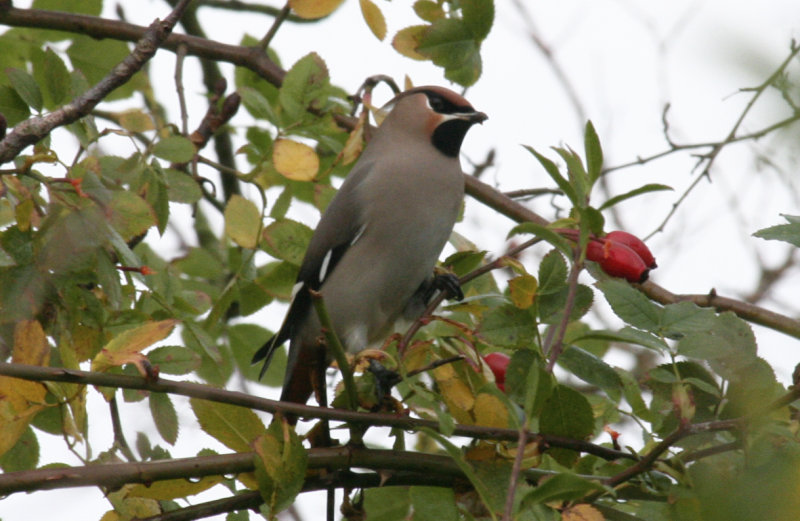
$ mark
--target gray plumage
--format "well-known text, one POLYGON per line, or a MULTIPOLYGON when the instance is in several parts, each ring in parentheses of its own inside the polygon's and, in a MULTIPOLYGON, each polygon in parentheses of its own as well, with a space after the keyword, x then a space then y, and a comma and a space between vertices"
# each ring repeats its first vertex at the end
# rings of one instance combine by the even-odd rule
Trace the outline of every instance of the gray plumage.
POLYGON ((439 87, 420 87, 402 93, 389 103, 393 108, 374 135, 322 217, 312 237, 300 269, 295 293, 286 319, 277 334, 256 352, 253 362, 264 360, 264 371, 275 349, 289 339, 290 347, 282 400, 305 403, 312 391, 311 375, 315 365, 330 358, 318 352, 319 321, 311 305, 308 289, 318 290, 322 294, 336 333, 348 350, 354 353, 384 339, 399 318, 414 319, 423 311, 433 279, 433 268, 452 231, 463 199, 464 185, 458 154, 462 140, 471 125, 487 118, 474 110, 465 99, 453 92, 439 87))

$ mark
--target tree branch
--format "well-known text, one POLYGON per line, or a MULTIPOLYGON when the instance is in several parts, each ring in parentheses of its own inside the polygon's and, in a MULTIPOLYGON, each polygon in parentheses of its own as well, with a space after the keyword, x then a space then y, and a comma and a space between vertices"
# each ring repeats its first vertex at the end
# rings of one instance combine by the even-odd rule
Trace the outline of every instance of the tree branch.
MULTIPOLYGON (((319 407, 267 399, 235 391, 229 391, 195 383, 174 381, 165 379, 151 380, 137 376, 112 374, 11 363, 0 363, 0 375, 35 381, 57 381, 109 387, 134 389, 168 393, 235 405, 270 413, 282 412, 302 417, 325 419, 363 425, 395 427, 403 430, 414 431, 425 428, 439 432, 439 422, 389 414, 371 413, 319 407)), ((583 441, 559 436, 527 432, 527 440, 539 440, 547 447, 559 447, 592 454, 605 459, 634 459, 631 454, 583 441)), ((451 434, 473 438, 506 441, 516 441, 519 436, 518 430, 472 425, 457 425, 451 434)))
MULTIPOLYGON (((0 164, 11 161, 27 146, 38 142, 50 133, 54 128, 71 123, 86 115, 113 90, 125 83, 152 57, 171 32, 190 0, 182 0, 163 22, 156 20, 143 32, 133 51, 104 78, 84 93, 59 109, 44 116, 33 117, 17 125, 0 143, 0 164)), ((12 8, 0 14, 0 23, 12 13, 20 10, 12 8)), ((54 13, 62 18, 66 13, 54 13)))

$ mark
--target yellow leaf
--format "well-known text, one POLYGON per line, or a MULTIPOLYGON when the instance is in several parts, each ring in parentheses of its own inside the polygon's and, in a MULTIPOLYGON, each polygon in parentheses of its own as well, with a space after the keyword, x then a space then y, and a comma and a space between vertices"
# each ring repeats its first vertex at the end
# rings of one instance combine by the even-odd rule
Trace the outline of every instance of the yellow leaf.
POLYGON ((146 113, 138 109, 130 109, 117 114, 119 123, 124 129, 133 132, 143 132, 153 130, 155 129, 152 119, 146 113))
POLYGON ((418 25, 414 26, 410 26, 400 30, 395 36, 392 42, 393 47, 401 54, 405 56, 413 59, 422 61, 427 59, 424 55, 420 54, 417 49, 429 27, 426 25, 418 25))
POLYGON ((509 428, 508 412, 502 401, 495 396, 489 393, 481 393, 476 396, 473 412, 476 425, 501 428, 509 428))
POLYGON ((459 423, 474 424, 474 420, 471 413, 475 403, 475 398, 472 391, 468 385, 458 377, 451 364, 438 367, 433 370, 433 375, 437 383, 440 392, 450 412, 459 423))
POLYGON ((535 277, 528 275, 523 275, 510 279, 508 283, 512 301, 517 308, 526 309, 532 305, 535 298, 538 287, 538 283, 535 277))
POLYGON ((219 483, 223 480, 223 476, 207 476, 195 482, 185 479, 176 479, 159 481, 146 485, 139 484, 132 487, 128 493, 128 497, 139 497, 160 500, 171 500, 197 494, 206 490, 219 483))
POLYGON ((225 233, 237 244, 245 248, 256 249, 261 228, 261 214, 253 202, 239 195, 234 194, 231 198, 226 207, 224 212, 225 224, 225 233))
POLYGON ((360 0, 360 5, 362 14, 370 29, 377 38, 382 41, 386 37, 387 28, 385 19, 381 11, 373 1, 369 0, 360 0))
POLYGON ((274 166, 279 173, 289 179, 300 181, 309 181, 314 179, 319 169, 319 159, 315 151, 307 145, 294 141, 286 139, 280 139, 274 143, 272 158, 274 166))
POLYGON ((16 324, 14 332, 14 346, 12 360, 15 363, 43 366, 49 364, 50 348, 44 332, 40 323, 35 320, 24 320, 16 324))
POLYGON ((561 521, 604 521, 605 517, 596 509, 592 506, 587 504, 579 504, 567 508, 562 513, 561 521))
POLYGON ((160 321, 147 323, 143 325, 123 332, 115 337, 105 345, 93 360, 91 366, 92 371, 103 371, 116 366, 120 366, 126 363, 140 363, 144 358, 140 351, 163 339, 170 334, 173 328, 178 321, 174 319, 168 319, 160 321))
POLYGON ((289 5, 297 16, 306 19, 315 19, 324 17, 332 13, 344 0, 289 0, 289 5))
POLYGON ((356 160, 359 156, 364 147, 364 127, 366 119, 366 112, 362 112, 358 119, 356 126, 350 133, 346 142, 340 154, 340 157, 343 165, 349 164, 356 160))

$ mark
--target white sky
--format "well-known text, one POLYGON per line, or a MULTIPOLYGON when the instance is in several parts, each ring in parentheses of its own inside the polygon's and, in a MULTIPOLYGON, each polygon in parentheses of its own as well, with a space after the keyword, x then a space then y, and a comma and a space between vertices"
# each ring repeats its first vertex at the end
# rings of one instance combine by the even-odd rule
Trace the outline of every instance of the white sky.
MULTIPOLYGON (((795 0, 756 2, 720 0, 659 2, 628 0, 572 0, 557 2, 517 0, 526 4, 542 39, 550 46, 598 131, 608 164, 619 164, 666 149, 660 120, 664 102, 670 102, 671 137, 679 143, 718 141, 726 135, 750 97, 737 91, 761 83, 787 55, 790 39, 800 37, 795 0)), ((760 228, 782 222, 779 213, 799 214, 797 147, 785 151, 766 139, 754 146, 784 168, 782 182, 773 170, 755 168, 751 144, 723 150, 712 170, 713 183, 702 182, 666 228, 649 242, 660 266, 651 279, 674 292, 705 293, 715 287, 721 295, 737 297, 752 292, 758 274, 754 251, 772 268, 785 257, 787 247, 748 236, 760 228)), ((526 36, 527 28, 511 0, 497 0, 496 24, 484 45, 484 75, 466 97, 491 119, 470 131, 463 148, 467 157, 480 162, 490 148, 497 148, 496 164, 482 179, 504 190, 552 185, 537 162, 518 145, 525 143, 554 158, 548 147, 567 144, 582 151, 582 125, 554 74, 526 36)), ((323 24, 284 27, 273 42, 286 67, 310 51, 317 51, 329 66, 333 82, 353 92, 365 77, 380 73, 392 75, 400 84, 407 73, 415 84, 447 84, 437 67, 400 57, 387 42, 377 42, 361 19, 357 1, 349 0, 323 24)), ((625 229, 642 237, 652 232, 665 217, 675 200, 693 180, 691 157, 678 154, 670 158, 613 173, 609 180, 614 194, 651 182, 670 184, 676 191, 647 195, 624 204, 620 209, 625 229)), ((96 520, 109 508, 96 489, 74 489, 13 496, 0 501, 0 516, 5 521, 49 518, 57 508, 61 520, 96 520)), ((501 253, 511 222, 468 199, 465 220, 455 228, 485 250, 501 253)), ((226 16, 221 11, 206 9, 202 19, 212 38, 237 44, 244 31, 261 38, 271 21, 258 15, 226 16)), ((789 382, 793 366, 799 361, 797 341, 758 327, 759 352, 773 364, 782 382, 789 382)), ((764 305, 783 313, 798 315, 796 297, 800 282, 796 270, 764 305)), ((121 1, 130 22, 146 25, 168 12, 161 1, 121 1)), ((172 454, 187 457, 196 453, 193 418, 187 406, 176 400, 183 429, 172 454)), ((98 414, 91 414, 92 445, 96 453, 109 447, 111 431, 97 393, 91 392, 98 414)), ((416 21, 408 1, 377 1, 389 20, 389 34, 416 21)), ((153 63, 163 71, 164 81, 156 86, 163 101, 177 107, 172 79, 175 55, 164 51, 153 63)), ((155 433, 146 408, 121 404, 130 443, 138 430, 155 433)), ((753 130, 778 119, 774 100, 759 105, 742 129, 753 130)), ((191 102, 202 108, 202 89, 194 60, 188 58, 185 84, 191 102)), ((542 199, 533 206, 545 218, 555 217, 549 200, 542 199)), ((48 452, 64 444, 60 439, 39 434, 48 452)), ((312 225, 318 216, 301 210, 296 217, 312 225)), ((264 314, 265 326, 275 328, 279 313, 264 314)), ((205 109, 193 110, 189 128, 196 126, 205 109)), ((69 455, 59 453, 55 460, 73 462, 69 455)), ((107 1, 106 13, 113 13, 113 4, 107 1)))

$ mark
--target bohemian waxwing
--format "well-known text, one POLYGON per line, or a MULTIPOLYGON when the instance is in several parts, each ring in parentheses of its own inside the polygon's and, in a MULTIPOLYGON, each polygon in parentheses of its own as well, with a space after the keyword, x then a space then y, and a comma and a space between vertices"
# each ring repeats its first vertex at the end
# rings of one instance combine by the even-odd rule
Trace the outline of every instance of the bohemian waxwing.
POLYGON ((445 88, 428 86, 410 89, 399 94, 384 107, 389 112, 323 215, 312 237, 300 268, 288 313, 279 331, 255 353, 253 363, 264 360, 263 375, 275 350, 287 340, 291 342, 281 400, 305 404, 312 392, 312 376, 316 364, 331 362, 331 355, 321 356, 319 344, 321 326, 312 305, 309 289, 319 291, 322 295, 336 334, 349 352, 356 353, 383 339, 398 318, 412 320, 419 317, 435 289, 446 289, 448 281, 433 277, 433 268, 452 231, 463 199, 464 183, 458 155, 468 128, 487 119, 485 114, 477 111, 461 96, 445 88))

